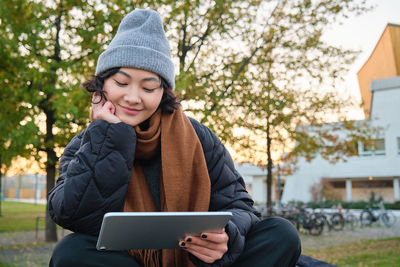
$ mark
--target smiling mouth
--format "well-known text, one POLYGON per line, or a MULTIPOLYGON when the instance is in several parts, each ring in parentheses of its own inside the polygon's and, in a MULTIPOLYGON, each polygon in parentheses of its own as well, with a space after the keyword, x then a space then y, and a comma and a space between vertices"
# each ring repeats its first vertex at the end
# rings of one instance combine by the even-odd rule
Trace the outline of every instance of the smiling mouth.
POLYGON ((141 110, 129 108, 128 107, 120 106, 122 110, 126 113, 130 115, 137 115, 141 110))

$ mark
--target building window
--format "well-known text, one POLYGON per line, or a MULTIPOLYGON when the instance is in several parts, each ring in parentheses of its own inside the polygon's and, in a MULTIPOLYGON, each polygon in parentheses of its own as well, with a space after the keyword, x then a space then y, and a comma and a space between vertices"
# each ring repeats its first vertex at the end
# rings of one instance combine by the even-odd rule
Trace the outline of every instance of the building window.
POLYGON ((393 188, 393 180, 385 180, 375 179, 373 180, 354 181, 352 181, 352 188, 393 188))
POLYGON ((399 156, 400 154, 400 137, 397 137, 397 149, 399 156))
POLYGON ((345 188, 345 181, 334 181, 330 182, 333 187, 336 188, 345 188))
POLYGON ((382 139, 374 139, 370 140, 360 143, 359 150, 359 155, 362 156, 382 155, 385 155, 385 141, 382 137, 382 139))

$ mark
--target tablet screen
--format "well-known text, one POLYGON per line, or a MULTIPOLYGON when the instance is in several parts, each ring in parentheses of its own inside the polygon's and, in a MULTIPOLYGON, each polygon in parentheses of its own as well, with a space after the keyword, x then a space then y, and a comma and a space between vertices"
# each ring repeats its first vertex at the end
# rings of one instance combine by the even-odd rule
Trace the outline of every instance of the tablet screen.
POLYGON ((97 244, 97 250, 117 250, 140 249, 170 249, 179 248, 179 241, 183 239, 186 235, 199 235, 203 232, 218 232, 225 227, 232 216, 232 212, 224 212, 219 212, 114 212, 106 213, 103 220, 97 244))

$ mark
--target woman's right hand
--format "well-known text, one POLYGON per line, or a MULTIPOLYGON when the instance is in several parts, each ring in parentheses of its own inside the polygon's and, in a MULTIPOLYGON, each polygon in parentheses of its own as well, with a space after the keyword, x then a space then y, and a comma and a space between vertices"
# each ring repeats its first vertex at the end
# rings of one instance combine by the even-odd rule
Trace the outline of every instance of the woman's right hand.
POLYGON ((90 117, 92 121, 101 119, 106 121, 110 123, 118 123, 122 121, 115 115, 115 107, 111 102, 104 99, 104 97, 100 102, 101 96, 97 94, 94 94, 92 98, 91 114, 90 117))

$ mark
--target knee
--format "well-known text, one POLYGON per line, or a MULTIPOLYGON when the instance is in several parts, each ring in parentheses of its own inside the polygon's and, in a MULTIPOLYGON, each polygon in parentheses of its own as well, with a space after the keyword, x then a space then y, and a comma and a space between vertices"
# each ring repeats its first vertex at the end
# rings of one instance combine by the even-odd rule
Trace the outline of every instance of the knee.
POLYGON ((279 217, 271 217, 273 218, 268 218, 271 220, 278 237, 282 241, 281 243, 284 247, 287 252, 290 252, 295 254, 300 255, 301 251, 301 241, 297 230, 291 222, 283 218, 279 217))
POLYGON ((255 253, 258 251, 263 255, 257 259, 264 264, 261 266, 294 266, 301 253, 301 242, 296 228, 287 220, 279 217, 269 217, 255 224, 246 238, 246 242, 247 250, 255 253))
POLYGON ((292 223, 285 219, 280 217, 269 217, 259 222, 256 226, 256 234, 263 235, 265 236, 264 241, 270 245, 279 247, 280 251, 284 252, 284 254, 288 253, 294 255, 300 255, 301 251, 301 242, 297 230, 292 223))

